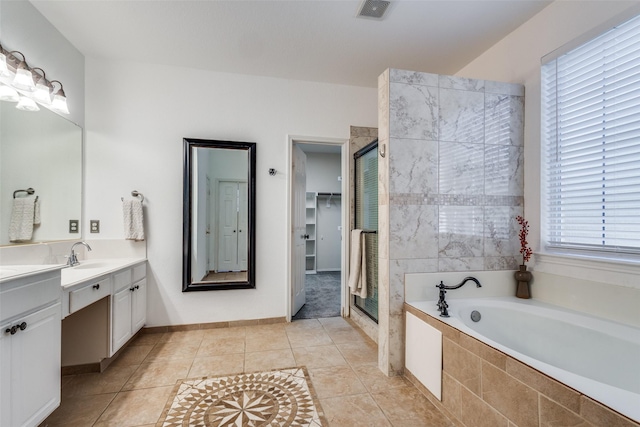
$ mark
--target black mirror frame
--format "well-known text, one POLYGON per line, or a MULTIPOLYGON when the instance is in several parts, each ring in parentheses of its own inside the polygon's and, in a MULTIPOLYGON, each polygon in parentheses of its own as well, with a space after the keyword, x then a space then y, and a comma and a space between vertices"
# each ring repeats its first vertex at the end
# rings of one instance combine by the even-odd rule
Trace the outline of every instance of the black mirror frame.
POLYGON ((184 138, 184 169, 183 192, 183 279, 182 292, 236 289, 255 289, 255 254, 256 184, 255 180, 256 174, 256 142, 241 142, 184 138), (217 283, 209 282, 191 282, 191 273, 192 229, 191 224, 193 200, 192 195, 192 163, 191 152, 193 147, 210 148, 218 148, 240 150, 245 150, 248 154, 248 230, 249 236, 248 261, 248 272, 247 281, 217 283))

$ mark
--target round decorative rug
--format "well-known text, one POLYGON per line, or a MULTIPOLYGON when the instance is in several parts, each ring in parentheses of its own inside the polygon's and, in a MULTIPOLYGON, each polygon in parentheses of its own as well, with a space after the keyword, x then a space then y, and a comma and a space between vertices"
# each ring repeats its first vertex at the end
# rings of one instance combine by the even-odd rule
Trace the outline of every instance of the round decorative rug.
POLYGON ((229 426, 246 427, 273 426, 322 426, 323 417, 305 368, 295 368, 212 378, 189 379, 178 381, 171 397, 168 401, 157 427, 216 427, 229 426))

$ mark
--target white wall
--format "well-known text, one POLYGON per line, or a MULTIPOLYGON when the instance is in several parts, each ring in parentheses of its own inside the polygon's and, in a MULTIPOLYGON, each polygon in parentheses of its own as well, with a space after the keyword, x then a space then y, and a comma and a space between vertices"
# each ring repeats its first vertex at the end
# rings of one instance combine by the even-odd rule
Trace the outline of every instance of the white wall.
MULTIPOLYGON (((543 56, 587 34, 601 32, 622 20, 624 15, 628 18, 640 12, 638 2, 620 1, 555 1, 534 17, 459 71, 456 75, 472 78, 501 80, 525 85, 525 182, 524 187, 525 215, 531 226, 529 241, 536 252, 542 250, 539 237, 540 225, 541 192, 540 173, 541 161, 540 64, 543 56)), ((590 313, 596 304, 616 311, 620 303, 618 287, 631 288, 626 298, 633 298, 634 304, 640 304, 640 284, 637 280, 639 271, 637 266, 603 262, 584 261, 549 255, 536 254, 534 270, 542 273, 541 277, 550 277, 549 273, 566 277, 551 284, 543 284, 540 279, 532 283, 532 296, 546 301, 590 313), (595 281, 603 286, 597 293, 585 287, 585 280, 595 281)), ((599 311, 595 315, 604 315, 599 311)))
MULTIPOLYGON (((316 248, 316 271, 339 271, 341 267, 341 231, 337 228, 341 225, 341 197, 332 197, 329 209, 327 206, 328 196, 320 196, 317 201, 316 248)), ((342 182, 337 179, 342 175, 341 166, 341 155, 329 153, 307 153, 307 177, 306 192, 341 193, 342 182)))
POLYGON ((328 153, 306 153, 307 159, 307 166, 306 170, 307 174, 306 192, 331 192, 340 193, 342 184, 338 179, 341 175, 341 155, 328 153))
POLYGON ((317 199, 316 251, 316 271, 341 271, 341 240, 342 232, 340 227, 342 226, 341 209, 342 211, 341 197, 334 197, 322 196, 317 199))
POLYGON ((148 326, 172 325, 286 316, 287 270, 287 189, 289 184, 287 156, 288 135, 348 139, 350 125, 376 126, 377 89, 208 72, 199 70, 134 63, 111 62, 87 57, 86 172, 86 218, 101 219, 101 238, 122 238, 121 198, 135 188, 145 195, 149 268, 148 326), (183 137, 247 141, 257 141, 257 160, 256 289, 181 293, 183 137), (275 168, 279 173, 273 177, 268 174, 268 168, 275 168))
POLYGON ((541 119, 540 92, 540 66, 542 57, 614 18, 638 3, 627 1, 570 1, 560 0, 553 3, 455 74, 458 76, 481 79, 486 79, 525 84, 525 184, 524 189, 525 215, 531 227, 529 239, 535 250, 539 249, 540 239, 538 233, 540 229, 540 123, 541 119))

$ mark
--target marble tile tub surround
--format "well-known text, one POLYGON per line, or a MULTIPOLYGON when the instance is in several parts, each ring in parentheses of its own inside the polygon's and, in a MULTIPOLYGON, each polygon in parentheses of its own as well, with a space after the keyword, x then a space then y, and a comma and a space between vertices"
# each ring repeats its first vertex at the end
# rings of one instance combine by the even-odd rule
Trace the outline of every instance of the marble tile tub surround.
POLYGON ((513 256, 518 254, 518 225, 514 217, 523 213, 524 86, 520 85, 392 69, 388 69, 378 79, 379 143, 386 145, 387 156, 379 159, 379 296, 380 300, 379 347, 380 368, 387 374, 401 373, 403 366, 402 306, 404 301, 404 276, 408 273, 441 272, 457 272, 515 270, 520 262, 513 256))
MULTIPOLYGON (((5 246, 0 247, 0 265, 20 265, 31 264, 35 265, 46 264, 65 264, 72 245, 78 241, 83 241, 79 236, 77 240, 32 244, 5 246)), ((83 240, 91 246, 92 251, 86 251, 82 245, 75 248, 79 260, 109 258, 146 258, 146 242, 138 242, 121 239, 107 239, 103 240, 83 240)))
POLYGON ((640 425, 582 394, 481 342, 406 304, 407 310, 443 333, 443 364, 442 401, 438 400, 407 371, 405 375, 430 401, 458 425, 473 427, 505 427, 580 426, 636 427, 640 425))

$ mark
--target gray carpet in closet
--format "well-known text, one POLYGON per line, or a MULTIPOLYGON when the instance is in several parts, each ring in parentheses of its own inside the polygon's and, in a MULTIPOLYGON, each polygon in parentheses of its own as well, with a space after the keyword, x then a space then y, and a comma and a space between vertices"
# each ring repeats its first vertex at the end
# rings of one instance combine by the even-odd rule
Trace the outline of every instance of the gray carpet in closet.
POLYGON ((340 279, 340 271, 336 272, 320 272, 316 274, 309 274, 305 276, 306 303, 293 318, 293 320, 302 319, 313 319, 327 317, 335 317, 340 316, 340 290, 341 286, 340 279))

